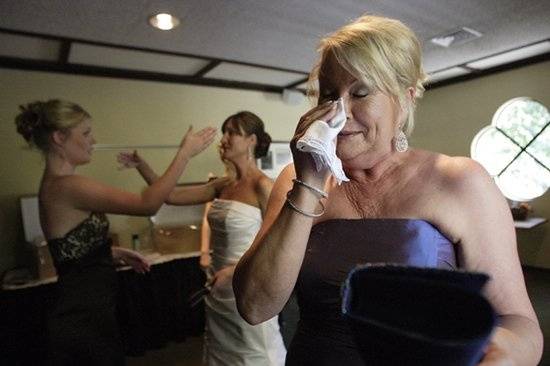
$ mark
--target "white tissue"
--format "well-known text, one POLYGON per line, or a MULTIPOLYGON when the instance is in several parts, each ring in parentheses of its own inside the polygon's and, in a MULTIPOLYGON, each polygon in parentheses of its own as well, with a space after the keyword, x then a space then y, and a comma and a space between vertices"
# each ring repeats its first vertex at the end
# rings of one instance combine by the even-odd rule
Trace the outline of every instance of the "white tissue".
POLYGON ((297 142, 297 148, 303 152, 311 153, 318 171, 325 167, 329 168, 339 184, 343 181, 349 181, 343 170, 341 161, 336 155, 336 138, 338 134, 344 126, 346 121, 346 116, 342 97, 336 102, 338 103, 336 115, 328 121, 317 120, 312 123, 305 133, 297 142))

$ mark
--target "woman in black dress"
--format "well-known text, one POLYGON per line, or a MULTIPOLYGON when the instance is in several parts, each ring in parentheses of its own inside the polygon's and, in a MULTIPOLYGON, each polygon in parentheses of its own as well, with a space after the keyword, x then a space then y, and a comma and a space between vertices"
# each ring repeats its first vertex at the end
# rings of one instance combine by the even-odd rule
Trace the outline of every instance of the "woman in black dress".
POLYGON ((103 184, 87 177, 75 174, 76 167, 90 162, 95 140, 92 133, 91 116, 79 105, 61 100, 50 100, 45 102, 34 102, 20 107, 21 111, 15 119, 17 130, 31 146, 38 147, 45 155, 45 168, 39 191, 39 210, 42 229, 47 240, 58 275, 58 298, 48 321, 53 361, 55 365, 119 365, 124 363, 124 356, 115 316, 115 298, 117 286, 117 279, 113 260, 129 264, 138 272, 149 271, 149 263, 138 253, 127 249, 111 247, 108 237, 109 225, 105 213, 150 216, 158 210, 174 187, 190 158, 202 151, 213 141, 216 129, 206 128, 196 133, 190 129, 184 137, 174 159, 166 171, 159 179, 140 194, 129 193, 103 184))

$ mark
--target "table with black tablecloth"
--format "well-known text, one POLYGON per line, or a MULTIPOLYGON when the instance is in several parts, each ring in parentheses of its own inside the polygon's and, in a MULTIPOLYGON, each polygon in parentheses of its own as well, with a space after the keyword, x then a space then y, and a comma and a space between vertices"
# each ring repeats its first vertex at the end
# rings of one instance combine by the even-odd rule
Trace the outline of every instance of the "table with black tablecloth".
MULTIPOLYGON (((144 354, 147 350, 161 348, 169 342, 183 342, 187 336, 197 336, 202 334, 204 325, 204 308, 202 302, 192 308, 188 300, 191 295, 203 287, 206 278, 199 265, 199 256, 188 255, 178 255, 160 256, 155 259, 149 273, 142 275, 126 268, 118 270, 119 288, 117 316, 127 356, 136 356, 144 354)), ((0 359, 2 364, 18 365, 23 364, 47 364, 48 360, 46 314, 53 305, 56 282, 55 278, 16 286, 4 286, 0 294, 0 359)))

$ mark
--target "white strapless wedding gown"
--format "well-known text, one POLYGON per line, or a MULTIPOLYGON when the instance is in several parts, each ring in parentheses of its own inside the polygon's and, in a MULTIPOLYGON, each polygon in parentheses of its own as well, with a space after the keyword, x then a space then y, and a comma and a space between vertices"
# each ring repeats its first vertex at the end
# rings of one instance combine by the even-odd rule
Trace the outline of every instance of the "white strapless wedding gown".
MULTIPOLYGON (((280 331, 277 317, 255 326, 246 323, 238 313, 232 286, 232 277, 220 283, 216 283, 209 294, 205 299, 206 318, 205 341, 205 358, 209 366, 227 365, 232 366, 267 366, 284 365, 286 352, 280 331)), ((259 208, 240 202, 231 200, 215 199, 212 204, 207 216, 211 231, 210 247, 212 251, 212 273, 237 263, 240 258, 252 243, 262 223, 261 212, 259 208)))

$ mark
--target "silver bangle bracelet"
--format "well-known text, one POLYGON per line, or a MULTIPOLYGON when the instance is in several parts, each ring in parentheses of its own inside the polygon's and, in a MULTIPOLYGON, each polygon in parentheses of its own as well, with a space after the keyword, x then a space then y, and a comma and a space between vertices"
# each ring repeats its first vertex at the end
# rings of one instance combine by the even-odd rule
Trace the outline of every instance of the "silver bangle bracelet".
POLYGON ((323 198, 328 198, 328 194, 324 191, 315 187, 314 187, 309 184, 298 179, 292 179, 293 183, 296 183, 305 187, 317 194, 323 198))
POLYGON ((291 208, 295 211, 303 215, 308 217, 315 218, 319 217, 323 215, 325 211, 325 207, 323 203, 320 201, 319 202, 322 208, 321 212, 319 213, 312 213, 306 212, 301 209, 295 205, 295 204, 289 197, 291 192, 290 190, 287 194, 286 201, 290 207, 291 208))

